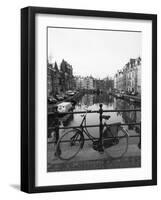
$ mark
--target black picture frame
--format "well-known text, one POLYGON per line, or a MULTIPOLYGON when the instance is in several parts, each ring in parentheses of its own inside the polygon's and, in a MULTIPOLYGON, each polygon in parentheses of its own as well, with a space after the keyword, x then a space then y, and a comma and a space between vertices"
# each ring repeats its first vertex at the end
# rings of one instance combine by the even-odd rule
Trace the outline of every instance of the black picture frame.
POLYGON ((75 190, 99 189, 108 188, 127 187, 136 186, 140 186, 157 185, 157 15, 151 14, 129 13, 104 11, 88 10, 63 9, 57 8, 32 7, 21 8, 21 190, 28 193, 47 192, 53 192, 75 190), (132 19, 143 20, 152 20, 152 179, 148 180, 128 181, 100 183, 81 184, 71 185, 47 186, 36 187, 35 184, 35 143, 35 94, 36 90, 35 85, 35 73, 36 75, 35 66, 35 18, 36 14, 54 14, 76 16, 84 16, 110 18, 132 19))

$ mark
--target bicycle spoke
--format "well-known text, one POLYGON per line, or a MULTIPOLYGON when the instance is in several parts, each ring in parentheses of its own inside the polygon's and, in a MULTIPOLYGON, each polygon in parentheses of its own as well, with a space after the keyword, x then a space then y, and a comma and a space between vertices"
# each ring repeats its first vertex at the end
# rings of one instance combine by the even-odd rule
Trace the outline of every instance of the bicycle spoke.
POLYGON ((79 152, 82 147, 82 143, 84 142, 84 139, 82 134, 80 130, 74 129, 72 130, 71 130, 62 135, 58 142, 57 146, 57 150, 55 151, 59 151, 60 149, 60 153, 58 155, 59 158, 63 160, 67 160, 71 159, 75 156, 76 156, 78 152, 79 152))
POLYGON ((113 137, 111 135, 111 138, 103 138, 103 143, 105 154, 106 152, 108 156, 112 158, 120 158, 126 153, 128 146, 128 135, 122 131, 121 130, 119 131, 118 132, 117 136, 113 137))

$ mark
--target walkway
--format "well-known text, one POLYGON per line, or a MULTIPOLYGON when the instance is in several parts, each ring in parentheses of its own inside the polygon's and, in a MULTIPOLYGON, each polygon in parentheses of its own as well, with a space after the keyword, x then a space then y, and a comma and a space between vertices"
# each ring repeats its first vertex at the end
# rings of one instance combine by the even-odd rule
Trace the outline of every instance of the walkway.
POLYGON ((141 165, 141 152, 137 145, 138 145, 139 141, 139 138, 129 138, 129 145, 128 150, 124 156, 120 159, 112 159, 109 157, 104 153, 102 154, 94 150, 93 150, 91 141, 86 141, 84 147, 79 153, 76 157, 68 161, 63 161, 54 156, 54 151, 55 147, 54 143, 48 143, 48 172, 59 171, 68 171, 79 170, 100 169, 108 169, 121 168, 140 167, 141 165))

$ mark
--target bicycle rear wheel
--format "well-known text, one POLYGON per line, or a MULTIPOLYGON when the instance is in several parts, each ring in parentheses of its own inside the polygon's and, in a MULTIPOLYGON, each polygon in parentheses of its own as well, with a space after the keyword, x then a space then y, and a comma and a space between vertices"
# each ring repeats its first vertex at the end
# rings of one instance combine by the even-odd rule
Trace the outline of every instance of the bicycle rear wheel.
POLYGON ((59 159, 64 160, 69 160, 75 157, 83 147, 84 143, 84 137, 82 133, 79 129, 73 129, 69 131, 68 131, 61 136, 57 143, 56 148, 56 154, 59 159))
POLYGON ((125 130, 121 128, 121 129, 115 126, 109 126, 111 127, 107 127, 106 131, 106 135, 104 132, 103 137, 103 145, 104 151, 110 158, 117 159, 123 157, 126 152, 127 152, 128 146, 128 134, 125 130))

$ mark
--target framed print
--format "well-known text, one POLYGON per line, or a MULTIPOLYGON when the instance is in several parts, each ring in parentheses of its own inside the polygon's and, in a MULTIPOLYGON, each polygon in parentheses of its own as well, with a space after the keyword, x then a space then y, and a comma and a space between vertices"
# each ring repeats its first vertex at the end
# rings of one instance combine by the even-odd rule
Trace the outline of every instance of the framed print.
POLYGON ((29 193, 108 188, 153 185, 157 185, 157 16, 153 14, 127 13, 116 12, 35 7, 21 8, 21 190, 29 193))

